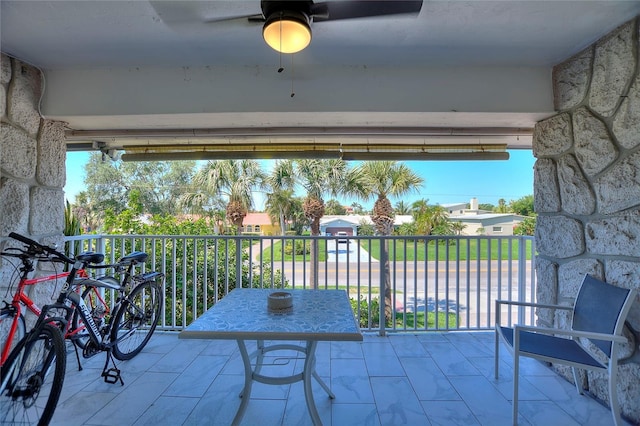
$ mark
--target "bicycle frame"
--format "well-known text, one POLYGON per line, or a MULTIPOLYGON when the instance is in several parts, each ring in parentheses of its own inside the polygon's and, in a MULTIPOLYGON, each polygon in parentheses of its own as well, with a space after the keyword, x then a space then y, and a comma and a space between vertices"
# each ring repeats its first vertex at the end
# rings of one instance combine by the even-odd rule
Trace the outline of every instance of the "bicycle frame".
MULTIPOLYGON (((42 309, 25 293, 25 288, 28 286, 50 281, 66 278, 71 274, 71 270, 46 276, 31 278, 26 278, 26 275, 33 270, 32 267, 25 267, 21 277, 18 283, 18 290, 14 293, 10 306, 15 310, 15 314, 7 339, 7 341, 0 356, 0 366, 4 364, 9 354, 12 341, 13 342, 18 325, 18 319, 23 312, 22 306, 35 315, 39 317, 42 313, 42 309)), ((76 276, 87 276, 85 271, 81 269, 77 271, 76 276)))
MULTIPOLYGON (((93 318, 89 309, 78 291, 69 291, 64 289, 61 292, 59 300, 63 297, 77 307, 76 308, 85 325, 84 327, 75 329, 65 335, 66 338, 86 329, 90 335, 90 339, 99 345, 103 343, 101 334, 93 318), (85 327, 87 323, 90 327, 85 327)), ((123 288, 119 285, 118 286, 105 282, 89 278, 81 277, 82 279, 73 284, 78 289, 83 285, 119 291, 123 288)), ((98 295, 100 302, 107 306, 107 305, 102 297, 98 292, 98 295)), ((118 305, 116 304, 116 310, 118 305)))

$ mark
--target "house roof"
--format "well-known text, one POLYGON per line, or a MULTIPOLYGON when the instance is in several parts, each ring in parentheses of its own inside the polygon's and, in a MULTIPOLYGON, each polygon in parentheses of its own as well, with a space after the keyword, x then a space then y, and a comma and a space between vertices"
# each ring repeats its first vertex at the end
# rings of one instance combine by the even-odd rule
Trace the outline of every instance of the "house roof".
POLYGON ((506 219, 511 218, 522 220, 526 217, 511 213, 486 213, 484 214, 472 214, 450 215, 449 218, 450 220, 468 221, 484 220, 502 218, 506 219))
MULTIPOLYGON (((348 222, 358 226, 360 223, 373 224, 370 215, 325 215, 320 220, 320 225, 325 226, 333 222, 338 221, 348 222)), ((413 217, 410 215, 396 215, 394 221, 394 225, 400 225, 405 223, 409 223, 413 222, 413 217)))
POLYGON ((243 225, 252 225, 269 226, 273 225, 269 216, 267 213, 253 212, 255 213, 247 213, 243 221, 243 225))

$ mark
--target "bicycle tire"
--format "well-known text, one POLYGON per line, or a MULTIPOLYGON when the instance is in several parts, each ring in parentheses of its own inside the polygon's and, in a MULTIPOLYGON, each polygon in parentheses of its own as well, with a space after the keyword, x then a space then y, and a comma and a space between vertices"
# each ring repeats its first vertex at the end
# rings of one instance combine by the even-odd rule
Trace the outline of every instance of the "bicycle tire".
POLYGON ((163 303, 163 296, 160 288, 155 281, 145 281, 134 288, 129 296, 125 298, 115 314, 113 320, 114 321, 111 332, 111 341, 114 342, 113 351, 114 357, 119 360, 129 360, 138 354, 148 342, 152 335, 159 320, 163 303))
POLYGON ((0 375, 0 424, 31 424, 45 425, 49 424, 57 405, 63 385, 66 365, 66 353, 64 340, 59 329, 49 324, 44 324, 41 328, 31 331, 22 339, 11 353, 0 375))
MULTIPOLYGON (((88 308, 94 320, 101 321, 97 328, 101 329, 106 324, 108 319, 106 317, 109 312, 108 308, 98 296, 99 289, 94 286, 88 286, 83 291, 81 296, 88 308)), ((84 326, 83 321, 76 306, 73 315, 71 328, 69 332, 70 340, 80 348, 84 350, 90 339, 89 333, 84 326)), ((98 278, 98 280, 112 283, 118 286, 119 282, 114 277, 108 276, 98 278)))
MULTIPOLYGON (((0 311, 0 354, 4 352, 6 343, 8 341, 10 330, 14 320, 16 312, 14 309, 6 308, 2 308, 0 311)), ((20 314, 18 318, 18 324, 11 343, 10 352, 24 336, 26 332, 26 329, 24 317, 20 314)))

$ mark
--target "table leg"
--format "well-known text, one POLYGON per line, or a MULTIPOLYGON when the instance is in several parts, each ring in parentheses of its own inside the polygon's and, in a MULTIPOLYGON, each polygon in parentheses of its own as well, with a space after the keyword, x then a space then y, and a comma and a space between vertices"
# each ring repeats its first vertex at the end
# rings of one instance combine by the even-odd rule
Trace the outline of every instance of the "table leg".
POLYGON ((233 426, 239 425, 246 411, 250 399, 253 375, 250 359, 244 340, 237 340, 238 346, 244 366, 245 380, 244 386, 240 394, 241 402, 237 412, 232 422, 233 426))
MULTIPOLYGON (((315 377, 326 391, 329 388, 319 378, 319 377, 315 372, 315 352, 317 344, 317 341, 308 341, 307 343, 306 354, 303 373, 303 380, 305 396, 307 407, 313 423, 316 426, 321 426, 322 423, 315 404, 312 391, 312 382, 311 378, 315 377)), ((332 395, 329 389, 330 396, 332 395)))
MULTIPOLYGON (((250 363, 251 358, 256 354, 256 367, 252 373, 259 374, 263 363, 265 346, 264 345, 264 339, 256 341, 257 346, 257 350, 253 353, 248 355, 249 361, 250 363)), ((244 389, 240 392, 239 397, 242 398, 244 389)), ((248 350, 247 353, 248 354, 248 350)))
POLYGON ((312 379, 315 379, 325 391, 332 400, 335 396, 327 385, 315 371, 317 341, 306 341, 306 347, 291 345, 275 345, 264 347, 264 341, 257 341, 258 350, 250 355, 247 350, 244 340, 237 340, 238 345, 244 367, 245 375, 245 383, 243 388, 239 395, 241 399, 241 403, 231 425, 235 426, 239 425, 246 411, 249 402, 253 379, 262 383, 277 385, 294 383, 298 381, 303 381, 306 404, 314 426, 323 426, 316 407, 312 389, 312 379), (281 377, 276 377, 264 376, 259 373, 263 363, 263 359, 266 352, 284 349, 290 349, 299 351, 305 353, 305 358, 303 372, 291 376, 281 377), (252 368, 251 359, 253 356, 257 357, 255 370, 252 368))

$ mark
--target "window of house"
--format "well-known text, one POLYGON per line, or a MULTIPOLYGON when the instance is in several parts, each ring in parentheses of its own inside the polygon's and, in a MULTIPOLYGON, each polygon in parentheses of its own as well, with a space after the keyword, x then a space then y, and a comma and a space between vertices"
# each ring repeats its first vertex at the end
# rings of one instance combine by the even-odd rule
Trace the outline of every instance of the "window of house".
POLYGON ((245 230, 243 231, 248 232, 252 232, 252 225, 248 225, 244 226, 245 230))
POLYGON ((493 232, 496 233, 502 233, 503 231, 503 227, 501 226, 493 226, 492 229, 493 232))
POLYGON ((254 232, 259 233, 260 231, 260 225, 255 225, 254 230, 254 232))

